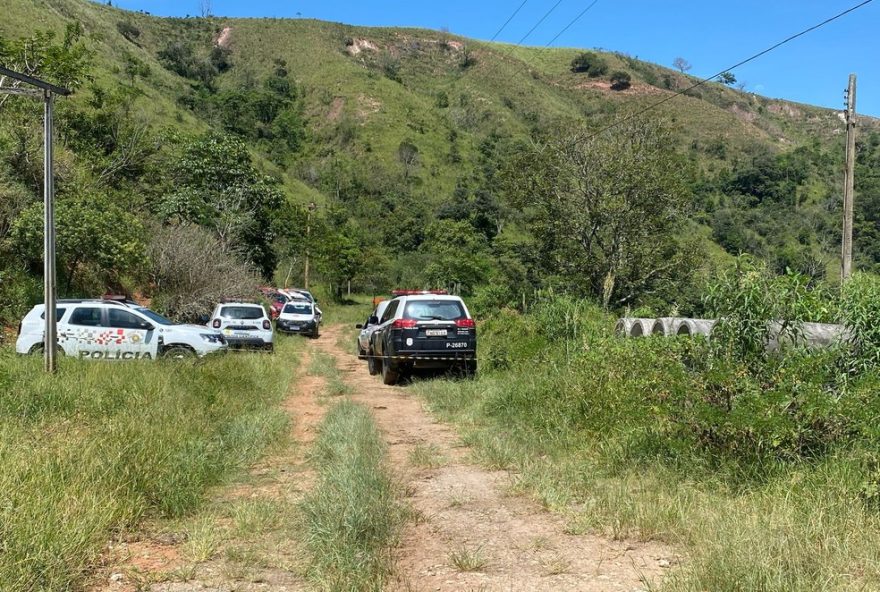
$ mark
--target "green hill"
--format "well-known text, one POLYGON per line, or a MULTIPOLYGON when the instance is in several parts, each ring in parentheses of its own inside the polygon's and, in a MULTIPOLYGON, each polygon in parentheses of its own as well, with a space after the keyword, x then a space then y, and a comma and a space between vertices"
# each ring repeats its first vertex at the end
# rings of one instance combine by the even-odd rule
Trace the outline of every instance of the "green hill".
MULTIPOLYGON (((129 12, 83 0, 10 0, 0 27, 0 38, 6 43, 54 30, 57 44, 71 22, 82 26, 80 42, 90 53, 87 79, 61 109, 62 158, 76 174, 60 170, 59 199, 87 190, 111 195, 144 219, 162 218, 151 204, 180 183, 163 173, 177 161, 175 141, 219 130, 238 137, 247 144, 257 171, 274 179, 293 213, 274 212, 273 218, 291 218, 272 235, 273 257, 260 259, 264 273, 273 265, 295 277, 303 262, 303 204, 317 203, 316 236, 323 278, 338 283, 353 280, 357 288, 375 290, 397 283, 431 284, 443 275, 439 241, 431 239, 429 223, 437 218, 472 222, 484 200, 495 228, 478 246, 489 261, 500 258, 499 239, 521 251, 530 245, 532 220, 500 190, 505 164, 532 142, 582 124, 597 130, 694 82, 689 76, 618 53, 592 52, 592 59, 603 63, 599 74, 573 71, 572 62, 583 50, 530 48, 480 42, 437 31, 357 27, 311 20, 198 18, 170 19, 129 12), (108 187, 93 182, 94 154, 64 122, 69 112, 92 121, 108 109, 103 99, 118 92, 124 121, 142 126, 151 140, 140 170, 108 187), (631 77, 630 87, 614 91, 609 77, 620 70, 631 77), (471 209, 456 219, 456 203, 471 209)), ((833 238, 843 156, 843 121, 831 110, 761 97, 712 82, 666 103, 651 113, 672 125, 676 146, 688 164, 695 207, 689 223, 716 261, 743 250, 773 260, 779 268, 834 269, 837 250, 833 238), (792 197, 775 201, 756 194, 767 180, 777 185, 772 194, 792 197), (788 224, 793 215, 803 223, 788 224)), ((870 197, 856 249, 864 266, 878 265, 871 228, 880 213, 870 197)), ((35 194, 38 187, 24 178, 12 155, 3 167, 0 191, 35 194)), ((148 283, 139 270, 127 269, 112 281, 70 282, 71 291, 91 291, 104 282, 137 289, 148 283)), ((875 171, 879 122, 865 118, 860 132, 867 146, 862 165, 875 171)), ((497 276, 489 266, 474 277, 449 281, 475 286, 497 276)), ((0 240, 5 240, 18 212, 14 210, 0 226, 0 240)), ((875 196, 876 184, 858 188, 875 196)), ((103 149, 109 159, 116 145, 103 149)))

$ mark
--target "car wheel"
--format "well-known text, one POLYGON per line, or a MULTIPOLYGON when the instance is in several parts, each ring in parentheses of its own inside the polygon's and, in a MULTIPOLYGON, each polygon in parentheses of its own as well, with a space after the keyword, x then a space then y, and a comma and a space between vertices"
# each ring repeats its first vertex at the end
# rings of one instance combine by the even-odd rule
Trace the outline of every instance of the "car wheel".
POLYGON ((383 360, 382 367, 382 377, 384 385, 396 385, 400 378, 400 373, 398 367, 389 360, 383 360))
POLYGON ((476 360, 473 361, 469 361, 464 363, 463 370, 463 376, 468 379, 474 379, 477 373, 477 364, 476 360))
POLYGON ((191 349, 185 346, 179 345, 173 345, 163 350, 162 357, 168 359, 187 359, 195 357, 195 352, 191 349))
MULTIPOLYGON (((29 350, 29 354, 34 355, 38 355, 42 356, 44 352, 44 344, 40 343, 36 344, 29 350)), ((65 351, 60 345, 56 345, 56 355, 60 357, 65 356, 65 351)))
POLYGON ((270 344, 266 344, 265 349, 268 353, 274 353, 274 344, 272 343, 268 343, 270 344))
POLYGON ((381 371, 380 363, 378 358, 372 353, 368 352, 367 354, 368 370, 370 375, 373 376, 378 375, 381 371))

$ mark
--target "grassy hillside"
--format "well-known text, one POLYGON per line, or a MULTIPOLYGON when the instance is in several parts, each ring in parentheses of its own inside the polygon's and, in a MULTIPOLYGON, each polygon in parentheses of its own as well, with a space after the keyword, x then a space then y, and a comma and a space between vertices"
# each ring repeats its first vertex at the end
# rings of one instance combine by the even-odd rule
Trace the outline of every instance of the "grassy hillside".
MULTIPOLYGON (((600 129, 695 82, 695 78, 618 53, 591 52, 605 66, 600 74, 572 71, 572 61, 582 49, 522 47, 471 40, 442 32, 417 29, 369 28, 301 19, 158 18, 83 0, 10 0, 0 27, 0 40, 12 41, 51 30, 59 41, 68 25, 79 22, 89 55, 88 80, 62 105, 59 121, 81 121, 62 137, 59 197, 93 191, 94 154, 119 152, 112 130, 86 150, 82 140, 106 114, 106 96, 121 95, 116 121, 148 129, 140 168, 109 189, 143 220, 173 221, 160 203, 180 184, 181 171, 171 174, 191 138, 222 132, 245 142, 257 171, 277 181, 285 206, 266 215, 275 225, 259 248, 274 250, 269 256, 251 256, 265 276, 275 264, 281 277, 302 277, 304 253, 312 249, 318 275, 337 286, 350 282, 363 291, 383 290, 392 285, 459 285, 467 292, 510 276, 529 277, 528 289, 547 287, 546 264, 528 254, 535 251, 535 213, 514 203, 509 194, 511 162, 534 146, 578 128, 600 129), (443 249, 466 244, 476 260, 465 269, 452 269, 459 258, 443 256, 443 249), (460 222, 463 236, 438 237, 436 220, 460 222), (613 90, 610 77, 623 71, 632 79, 629 87, 613 90), (305 203, 319 206, 307 241, 305 203), (498 266, 505 257, 515 259, 517 268, 498 266)), ((767 258, 781 271, 788 267, 819 276, 837 267, 836 233, 843 157, 843 121, 831 110, 761 97, 712 82, 662 105, 650 114, 667 122, 693 204, 684 234, 699 237, 707 261, 720 262, 743 251, 767 258)), ((856 249, 862 267, 880 267, 880 249, 872 228, 880 213, 877 183, 856 187, 869 197, 859 204, 856 249)), ((38 198, 39 185, 26 179, 28 154, 14 153, 14 128, 7 128, 9 172, 0 174, 0 184, 38 198)), ((878 121, 863 120, 864 170, 880 169, 874 138, 880 138, 878 121)), ((113 287, 141 289, 148 280, 134 268, 116 272, 113 287)), ((0 223, 0 244, 18 212, 0 223)), ((90 294, 101 282, 79 286, 76 291, 90 294)), ((239 254, 253 248, 251 244, 231 249, 239 254)), ((39 128, 33 127, 31 141, 36 146, 39 128)))

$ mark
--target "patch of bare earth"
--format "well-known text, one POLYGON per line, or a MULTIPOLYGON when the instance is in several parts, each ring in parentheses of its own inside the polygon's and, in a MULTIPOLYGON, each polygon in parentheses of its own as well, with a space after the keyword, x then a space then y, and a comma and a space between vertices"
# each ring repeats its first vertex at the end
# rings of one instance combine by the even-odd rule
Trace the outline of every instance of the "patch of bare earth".
POLYGON ((232 27, 224 27, 219 34, 215 41, 216 46, 224 48, 228 48, 231 39, 232 27))
POLYGON ((407 387, 388 387, 369 375, 364 364, 338 344, 343 330, 335 325, 327 329, 316 347, 335 357, 344 379, 353 389, 352 399, 371 408, 388 444, 391 464, 403 484, 417 518, 407 526, 396 554, 396 576, 389 589, 403 591, 583 591, 592 592, 645 590, 660 581, 673 553, 660 544, 610 540, 599 536, 566 534, 566 522, 523 496, 511 495, 511 477, 505 472, 486 470, 470 462, 469 450, 463 446, 453 429, 434 420, 407 387), (435 462, 424 462, 425 450, 436 457, 435 462), (411 461, 421 457, 420 467, 411 461))
POLYGON ((342 114, 345 103, 345 98, 341 97, 335 97, 332 102, 327 117, 328 121, 335 122, 339 120, 342 114))
POLYGON ((307 351, 301 357, 299 369, 283 408, 291 417, 291 437, 287 443, 253 466, 245 477, 238 482, 217 489, 202 511, 180 523, 156 522, 145 525, 140 532, 109 544, 95 584, 88 588, 91 592, 195 592, 199 591, 228 592, 294 592, 308 589, 303 578, 305 559, 293 521, 296 504, 314 483, 314 475, 305 457, 325 410, 318 400, 325 388, 325 378, 305 374, 311 357, 307 351))

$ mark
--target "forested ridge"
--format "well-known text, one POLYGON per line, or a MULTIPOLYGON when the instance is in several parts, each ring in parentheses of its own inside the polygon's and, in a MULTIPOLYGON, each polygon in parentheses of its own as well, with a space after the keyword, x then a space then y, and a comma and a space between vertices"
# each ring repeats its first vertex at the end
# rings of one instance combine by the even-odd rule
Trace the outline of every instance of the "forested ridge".
MULTIPOLYGON (((838 269, 844 124, 834 111, 763 98, 714 81, 602 134, 596 131, 692 82, 692 77, 619 52, 527 48, 480 42, 437 31, 365 28, 308 20, 197 18, 167 19, 79 0, 12 1, 0 28, 0 64, 74 88, 74 96, 57 101, 58 284, 64 297, 116 291, 146 297, 173 316, 191 316, 220 296, 248 296, 259 282, 299 283, 307 252, 322 284, 380 294, 395 286, 449 288, 471 296, 479 309, 515 304, 537 290, 551 289, 596 299, 611 308, 641 307, 697 314, 703 311, 702 284, 743 252, 765 259, 773 270, 835 281, 838 269)), ((3 97, 0 110, 0 319, 11 324, 41 295, 41 104, 18 97, 3 97)), ((855 255, 857 269, 880 270, 880 125, 862 117, 858 146, 855 255)))

